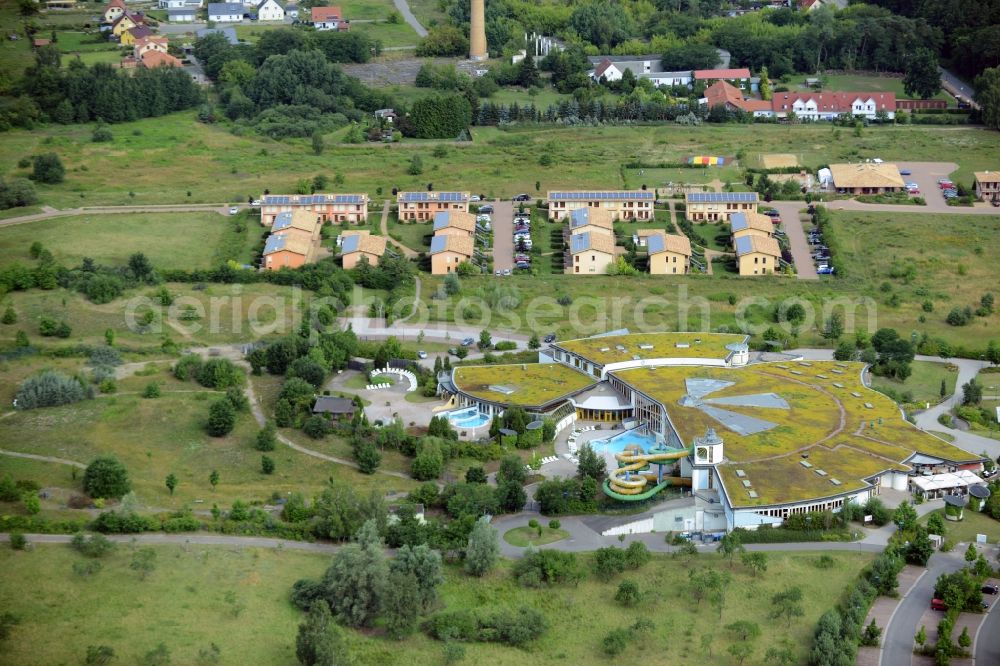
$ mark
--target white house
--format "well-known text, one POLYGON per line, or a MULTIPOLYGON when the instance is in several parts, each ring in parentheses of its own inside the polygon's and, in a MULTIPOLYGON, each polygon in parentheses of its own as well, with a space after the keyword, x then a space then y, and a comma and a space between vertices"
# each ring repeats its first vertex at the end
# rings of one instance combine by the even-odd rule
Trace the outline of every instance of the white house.
POLYGON ((200 9, 203 5, 202 0, 158 0, 158 6, 162 9, 200 9))
POLYGON ((244 5, 237 3, 210 3, 208 6, 208 20, 216 23, 225 22, 242 22, 245 11, 244 5))
POLYGON ((189 22, 194 22, 196 18, 197 11, 194 7, 189 8, 167 9, 168 20, 170 23, 189 22))
POLYGON ((590 77, 597 82, 603 77, 607 81, 611 82, 620 80, 626 70, 632 71, 636 78, 647 78, 656 86, 690 85, 692 78, 692 71, 677 71, 673 72, 663 71, 660 64, 660 55, 613 58, 609 57, 599 58, 591 58, 595 68, 590 72, 590 77))
POLYGON ((789 112, 794 112, 800 120, 834 120, 843 113, 874 120, 879 112, 884 112, 889 120, 894 117, 896 109, 895 93, 872 92, 856 93, 851 92, 801 93, 778 92, 774 94, 771 101, 774 114, 778 117, 787 117, 789 112))
POLYGON ((283 21, 285 18, 285 12, 282 6, 275 0, 262 0, 257 6, 257 17, 258 21, 283 21))

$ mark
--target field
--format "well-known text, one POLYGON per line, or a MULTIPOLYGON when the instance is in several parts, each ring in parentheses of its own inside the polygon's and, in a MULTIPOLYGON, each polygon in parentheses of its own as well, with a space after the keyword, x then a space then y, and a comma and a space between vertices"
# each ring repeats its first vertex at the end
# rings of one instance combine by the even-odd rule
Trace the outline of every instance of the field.
POLYGON ((410 46, 415 47, 420 42, 420 38, 410 25, 400 19, 400 23, 391 23, 384 21, 369 23, 352 23, 351 30, 364 33, 371 38, 382 42, 383 47, 397 47, 410 46))
POLYGON ((376 188, 422 189, 431 181, 437 190, 472 188, 495 197, 533 189, 538 180, 542 191, 553 188, 617 188, 623 185, 618 166, 625 162, 672 163, 694 154, 793 153, 808 167, 877 154, 887 160, 953 160, 962 166, 955 175, 968 181, 973 170, 995 168, 995 156, 1000 150, 1000 134, 976 129, 919 127, 870 128, 859 139, 847 131, 837 138, 829 127, 818 125, 782 126, 757 125, 750 134, 742 126, 678 127, 668 125, 592 128, 525 128, 506 131, 491 127, 473 128, 473 143, 456 144, 445 158, 432 158, 427 143, 409 141, 377 148, 339 144, 343 129, 328 137, 324 155, 312 155, 309 139, 276 140, 230 134, 227 122, 208 125, 195 122, 194 111, 114 126, 115 143, 93 144, 90 126, 50 126, 31 132, 9 131, 0 150, 0 173, 9 176, 25 174, 15 166, 22 156, 50 150, 61 155, 68 170, 65 184, 38 186, 42 203, 60 207, 84 205, 243 201, 267 188, 274 192, 293 190, 298 180, 320 173, 344 175, 343 191, 365 191, 374 197, 376 188), (424 159, 424 173, 416 177, 406 174, 408 159, 415 152, 424 159), (539 165, 539 155, 549 153, 558 169, 539 165))
POLYGON ((338 5, 342 8, 344 17, 352 22, 351 28, 352 30, 364 24, 354 23, 358 20, 379 20, 386 19, 390 13, 394 12, 395 8, 392 0, 346 0, 338 5))
MULTIPOLYGON (((826 91, 869 92, 891 92, 895 94, 897 99, 908 99, 912 97, 905 93, 902 77, 855 75, 825 75, 826 84, 821 90, 826 91)), ((931 99, 945 99, 952 108, 956 106, 955 99, 942 90, 931 99)), ((795 88, 799 92, 804 92, 810 89, 802 82, 795 88)))
POLYGON ((262 232, 259 222, 245 214, 241 216, 242 231, 238 229, 238 223, 215 212, 183 213, 91 214, 59 218, 7 227, 0 234, 0 269, 15 263, 31 263, 27 248, 34 242, 39 242, 52 253, 57 262, 68 267, 78 266, 84 257, 89 257, 99 264, 124 266, 133 253, 143 252, 156 267, 162 269, 204 269, 218 266, 230 255, 242 263, 251 260, 250 252, 262 232))
MULTIPOLYGON (((988 542, 993 544, 1000 543, 1000 521, 995 520, 983 513, 978 513, 966 509, 963 514, 965 518, 957 523, 944 519, 947 532, 946 538, 956 543, 962 542, 966 543, 975 542, 977 534, 987 534, 988 542)), ((920 521, 925 525, 931 513, 921 517, 920 521)), ((930 512, 940 514, 944 518, 943 508, 930 512)))
POLYGON ((909 378, 903 382, 891 378, 872 376, 872 388, 887 388, 901 395, 907 392, 912 394, 914 403, 936 403, 942 399, 940 392, 942 379, 946 386, 946 395, 951 395, 956 389, 955 383, 957 378, 957 369, 941 363, 922 361, 914 361, 911 366, 913 372, 909 378))
POLYGON ((891 325, 901 331, 933 331, 952 342, 985 348, 985 342, 1000 323, 1000 316, 976 317, 966 326, 948 326, 945 319, 953 307, 976 306, 981 295, 992 285, 1000 283, 1000 266, 990 255, 1000 217, 956 216, 933 214, 887 215, 837 212, 828 241, 843 287, 851 286, 856 293, 868 295, 877 302, 880 326, 891 325), (929 303, 932 311, 925 311, 924 302, 929 303), (894 306, 891 300, 895 294, 898 301, 894 306))
MULTIPOLYGON (((69 663, 79 660, 89 644, 110 644, 123 663, 134 660, 164 641, 176 663, 195 663, 199 651, 213 642, 219 646, 223 663, 295 664, 294 647, 296 627, 302 616, 287 600, 292 583, 300 577, 320 577, 330 556, 284 551, 243 550, 206 546, 156 546, 156 569, 142 582, 128 567, 131 549, 123 546, 103 561, 103 570, 89 579, 72 574, 71 565, 84 559, 65 546, 39 545, 32 553, 0 549, 0 564, 6 573, 0 580, 0 595, 12 601, 7 608, 23 618, 5 644, 10 659, 22 663, 69 663), (243 607, 238 617, 232 608, 243 607)), ((642 655, 670 655, 670 663, 685 666, 716 661, 736 639, 721 627, 740 619, 758 620, 764 634, 754 644, 751 659, 760 660, 766 647, 787 643, 798 664, 804 660, 816 620, 838 597, 872 556, 866 554, 831 552, 835 567, 822 570, 815 567, 816 555, 771 552, 767 572, 755 579, 738 565, 734 567, 721 613, 706 600, 697 605, 688 592, 687 571, 704 565, 728 568, 715 554, 689 561, 658 556, 634 576, 645 596, 637 609, 626 609, 611 601, 618 582, 600 583, 592 576, 577 586, 558 586, 541 591, 519 588, 509 579, 508 563, 486 579, 473 579, 450 567, 440 591, 442 607, 493 610, 529 605, 545 613, 550 626, 540 639, 523 650, 482 643, 465 644, 466 663, 524 664, 553 663, 593 663, 602 658, 601 640, 611 629, 628 627, 641 617, 653 621, 654 631, 630 643, 622 656, 637 659, 642 655), (802 587, 804 616, 789 623, 768 621, 762 617, 772 595, 793 584, 802 587)), ((436 665, 443 662, 442 644, 417 633, 403 642, 388 641, 379 630, 363 634, 345 629, 346 646, 357 665, 392 664, 436 665)))
POLYGON ((311 297, 311 292, 267 284, 233 285, 214 284, 208 285, 167 283, 164 287, 175 297, 174 306, 161 307, 155 299, 157 288, 151 287, 134 290, 121 299, 102 305, 93 304, 81 295, 64 289, 19 291, 8 295, 4 301, 12 305, 19 318, 17 324, 0 326, 0 341, 11 343, 18 330, 24 330, 33 344, 43 346, 61 341, 57 338, 42 338, 38 336, 37 322, 44 316, 66 321, 73 329, 72 340, 79 343, 101 343, 106 330, 113 329, 119 343, 147 349, 158 348, 166 335, 182 345, 208 345, 247 342, 270 335, 282 335, 297 329, 300 318, 311 297), (156 314, 154 322, 146 329, 129 325, 129 316, 150 307, 156 314), (192 306, 199 318, 192 321, 184 320, 184 308, 192 306))

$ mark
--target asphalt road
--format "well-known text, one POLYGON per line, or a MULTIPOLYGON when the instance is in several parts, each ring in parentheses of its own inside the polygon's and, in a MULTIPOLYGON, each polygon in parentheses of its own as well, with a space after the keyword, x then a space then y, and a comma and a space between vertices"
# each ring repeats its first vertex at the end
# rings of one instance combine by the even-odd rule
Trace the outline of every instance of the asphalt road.
POLYGON ((975 660, 977 665, 993 665, 1000 664, 1000 611, 996 610, 997 602, 992 602, 991 608, 979 629, 976 638, 975 660))
MULTIPOLYGON (((957 549, 950 553, 935 553, 928 562, 927 573, 919 580, 906 597, 902 599, 885 630, 881 663, 887 666, 892 666, 911 663, 915 635, 919 629, 918 625, 932 598, 935 583, 941 574, 953 572, 963 568, 965 563, 961 552, 957 549)), ((997 662, 981 662, 985 664, 997 662)))
POLYGON ((513 269, 514 264, 513 259, 514 248, 513 237, 513 224, 514 204, 509 201, 490 202, 494 209, 492 216, 493 242, 493 262, 495 270, 513 269))
POLYGON ((806 237, 799 211, 807 205, 803 202, 773 202, 762 207, 766 209, 768 205, 778 210, 780 214, 783 228, 787 236, 796 270, 798 279, 809 280, 814 280, 818 279, 814 262, 811 257, 811 248, 806 237))
POLYGON ((424 28, 413 14, 406 0, 394 0, 395 7, 400 13, 404 19, 414 30, 420 37, 425 37, 428 31, 424 28))

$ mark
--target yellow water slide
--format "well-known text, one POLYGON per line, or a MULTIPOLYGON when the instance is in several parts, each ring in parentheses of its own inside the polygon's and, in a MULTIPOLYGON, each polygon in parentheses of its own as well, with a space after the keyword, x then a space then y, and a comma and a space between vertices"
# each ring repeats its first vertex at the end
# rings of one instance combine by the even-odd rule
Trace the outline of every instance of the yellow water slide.
MULTIPOLYGON (((615 492, 626 495, 634 495, 642 493, 648 482, 657 483, 659 476, 655 473, 640 474, 636 472, 651 464, 661 464, 681 459, 689 455, 690 451, 683 449, 667 452, 643 454, 636 454, 628 452, 619 453, 615 456, 620 466, 611 472, 609 478, 610 489, 615 492)), ((672 485, 690 485, 690 480, 677 477, 665 477, 664 482, 668 478, 672 481, 672 485)))

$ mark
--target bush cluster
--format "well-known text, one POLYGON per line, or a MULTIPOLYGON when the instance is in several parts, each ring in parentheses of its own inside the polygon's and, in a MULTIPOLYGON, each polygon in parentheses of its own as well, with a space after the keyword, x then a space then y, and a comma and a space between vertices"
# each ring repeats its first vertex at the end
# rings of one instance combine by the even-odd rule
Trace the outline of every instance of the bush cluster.
POLYGON ((439 613, 427 621, 424 628, 428 635, 439 640, 449 640, 487 642, 494 642, 517 647, 521 647, 543 635, 548 627, 548 621, 540 611, 524 606, 513 609, 502 609, 490 612, 481 612, 465 609, 439 613))

